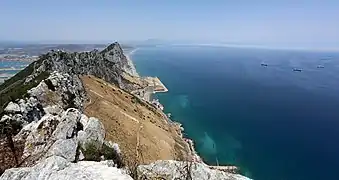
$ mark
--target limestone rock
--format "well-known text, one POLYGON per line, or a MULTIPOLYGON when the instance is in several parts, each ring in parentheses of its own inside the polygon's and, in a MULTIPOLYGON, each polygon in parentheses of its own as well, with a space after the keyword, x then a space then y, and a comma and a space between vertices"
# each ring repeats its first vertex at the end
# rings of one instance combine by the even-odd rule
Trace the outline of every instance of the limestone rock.
POLYGON ((47 179, 52 180, 72 180, 76 179, 83 180, 97 180, 101 179, 110 180, 132 180, 132 178, 121 170, 107 165, 107 162, 101 162, 83 161, 76 163, 70 163, 65 159, 61 157, 57 156, 52 156, 40 162, 34 166, 29 168, 14 168, 6 170, 0 178, 0 180, 43 180, 47 179))
POLYGON ((233 174, 211 169, 206 165, 199 163, 190 163, 181 161, 166 160, 162 161, 157 161, 151 164, 147 165, 140 165, 138 168, 138 173, 141 180, 145 176, 150 179, 153 178, 160 177, 171 180, 184 180, 189 174, 187 173, 190 172, 191 179, 198 180, 251 180, 248 178, 237 174, 233 174), (189 172, 186 167, 190 167, 189 172))
POLYGON ((28 91, 27 93, 32 97, 40 97, 44 96, 45 92, 46 94, 46 89, 48 89, 47 85, 43 82, 45 81, 43 81, 40 83, 35 87, 29 90, 28 91))
POLYGON ((74 161, 76 156, 77 144, 76 140, 72 139, 58 139, 52 146, 47 153, 47 157, 52 156, 59 156, 65 158, 67 161, 72 162, 74 161))
MULTIPOLYGON (((132 62, 126 58, 121 47, 118 43, 113 43, 101 52, 96 51, 86 52, 72 52, 74 53, 59 51, 52 51, 40 56, 39 63, 35 69, 35 71, 25 79, 26 83, 31 81, 35 77, 36 77, 43 72, 53 73, 51 72, 57 71, 62 74, 69 74, 70 76, 77 75, 93 75, 97 77, 102 78, 107 81, 111 83, 115 84, 122 88, 126 90, 131 90, 136 88, 133 84, 124 78, 123 74, 125 72, 133 76, 136 72, 135 68, 132 62)), ((49 78, 50 85, 55 87, 64 86, 59 82, 63 82, 62 78, 56 74, 49 78)), ((78 81, 73 81, 74 83, 69 84, 70 86, 77 87, 82 87, 77 85, 78 81)))
POLYGON ((79 111, 79 110, 72 108, 68 109, 67 109, 65 113, 62 115, 61 120, 61 121, 54 132, 53 135, 56 139, 67 139, 72 138, 75 136, 77 127, 77 123, 79 122, 81 115, 81 114, 79 111))
POLYGON ((30 158, 30 162, 27 164, 31 164, 43 157, 43 156, 47 151, 53 144, 55 140, 52 137, 53 132, 54 132, 58 125, 60 120, 59 117, 48 114, 44 116, 38 122, 34 122, 26 126, 20 131, 18 135, 24 134, 28 133, 25 144, 24 150, 22 155, 23 159, 30 158))
POLYGON ((39 102, 35 97, 29 97, 29 98, 25 100, 20 98, 19 103, 21 113, 24 118, 24 120, 28 122, 37 121, 42 117, 45 113, 43 109, 41 104, 39 102))
POLYGON ((90 144, 89 143, 100 149, 103 143, 104 143, 105 133, 104 127, 102 123, 96 118, 92 117, 90 117, 87 124, 84 128, 84 131, 79 133, 78 136, 79 140, 81 143, 83 148, 86 149, 86 145, 90 144))
POLYGON ((11 117, 7 115, 3 115, 1 118, 0 123, 5 123, 11 120, 12 118, 11 117))
POLYGON ((45 112, 46 113, 54 115, 56 115, 60 114, 63 110, 59 105, 50 105, 52 106, 48 106, 43 108, 45 112))
POLYGON ((82 114, 80 119, 80 123, 81 123, 83 127, 87 126, 88 122, 88 117, 86 115, 82 114))
POLYGON ((5 112, 10 113, 20 113, 21 112, 20 107, 18 104, 11 102, 9 102, 9 103, 4 110, 5 112))

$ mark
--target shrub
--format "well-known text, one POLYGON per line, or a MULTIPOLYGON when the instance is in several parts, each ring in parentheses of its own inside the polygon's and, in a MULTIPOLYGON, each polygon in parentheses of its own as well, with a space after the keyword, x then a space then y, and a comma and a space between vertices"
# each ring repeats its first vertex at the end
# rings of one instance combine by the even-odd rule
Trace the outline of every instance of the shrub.
POLYGON ((90 142, 85 144, 85 148, 83 148, 81 149, 85 158, 85 160, 92 161, 98 161, 102 160, 100 158, 100 151, 96 145, 97 144, 94 140, 93 142, 90 142))

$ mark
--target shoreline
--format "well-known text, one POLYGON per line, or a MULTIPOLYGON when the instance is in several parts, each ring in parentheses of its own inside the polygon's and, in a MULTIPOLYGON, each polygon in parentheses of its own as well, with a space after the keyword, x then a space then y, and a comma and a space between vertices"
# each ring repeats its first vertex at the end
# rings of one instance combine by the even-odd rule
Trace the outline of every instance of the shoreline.
MULTIPOLYGON (((151 88, 151 89, 146 87, 146 92, 144 93, 144 97, 140 97, 142 99, 155 106, 156 106, 156 108, 160 110, 161 114, 165 117, 168 123, 171 123, 178 126, 180 130, 179 134, 189 148, 191 156, 192 161, 195 162, 203 163, 203 164, 207 165, 198 154, 194 147, 194 142, 192 139, 186 138, 183 136, 184 130, 181 123, 173 121, 168 116, 164 111, 164 106, 157 99, 158 104, 160 104, 157 106, 152 103, 155 99, 152 96, 152 94, 168 92, 168 88, 164 85, 158 77, 154 77, 159 85, 163 87, 163 89, 161 90, 156 90, 155 88, 151 88), (161 107, 163 108, 159 108, 159 105, 161 107)), ((133 55, 136 51, 140 49, 141 48, 136 48, 131 51, 127 53, 125 55, 128 60, 129 61, 134 65, 131 55, 133 55)), ((137 77, 144 78, 152 78, 147 76, 145 77, 140 76, 137 72, 137 77)), ((136 66, 133 66, 133 67, 136 73, 137 71, 135 67, 136 66)), ((152 80, 154 84, 155 84, 154 80, 152 80)), ((141 91, 139 90, 138 90, 136 91, 141 91)))
MULTIPOLYGON (((137 73, 137 77, 142 78, 152 78, 156 79, 158 85, 159 85, 164 88, 161 90, 156 90, 154 87, 150 89, 147 86, 146 88, 141 90, 142 91, 147 91, 140 98, 146 101, 157 108, 165 118, 167 122, 177 126, 179 128, 179 132, 178 132, 180 136, 184 141, 189 149, 190 153, 190 155, 189 160, 193 162, 200 163, 213 169, 217 169, 218 170, 235 174, 239 174, 236 172, 239 171, 238 167, 234 166, 227 165, 225 166, 217 166, 209 165, 205 163, 196 150, 195 146, 194 145, 194 140, 187 137, 184 137, 184 128, 181 123, 172 120, 164 111, 164 107, 160 102, 158 99, 153 99, 152 94, 169 92, 165 85, 161 82, 160 78, 156 77, 143 77, 141 76, 137 73), (157 104, 152 103, 156 100, 157 104)), ((137 72, 131 57, 136 51, 140 49, 141 48, 137 48, 127 53, 126 57, 133 65, 135 72, 137 72)), ((153 79, 153 84, 155 85, 156 84, 153 79)), ((139 90, 136 91, 140 91, 140 88, 139 90)))
POLYGON ((131 51, 125 54, 125 56, 127 60, 128 64, 131 68, 133 70, 132 73, 134 75, 138 77, 140 77, 140 76, 136 69, 135 64, 134 64, 132 59, 131 57, 136 51, 140 49, 141 48, 136 48, 131 51))

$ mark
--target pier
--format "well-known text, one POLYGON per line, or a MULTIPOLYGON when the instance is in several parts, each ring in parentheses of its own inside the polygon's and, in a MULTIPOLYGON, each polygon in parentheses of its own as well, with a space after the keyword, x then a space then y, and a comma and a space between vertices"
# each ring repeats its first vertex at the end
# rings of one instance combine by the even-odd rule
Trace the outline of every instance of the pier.
POLYGON ((154 87, 153 88, 154 93, 163 92, 168 92, 168 90, 164 84, 162 83, 158 77, 146 77, 143 79, 147 82, 148 86, 154 87))

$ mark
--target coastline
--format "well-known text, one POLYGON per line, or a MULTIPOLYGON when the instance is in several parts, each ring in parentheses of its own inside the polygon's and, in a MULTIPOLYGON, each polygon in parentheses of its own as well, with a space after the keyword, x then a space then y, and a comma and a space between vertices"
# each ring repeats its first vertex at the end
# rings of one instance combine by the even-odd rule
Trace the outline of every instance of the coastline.
POLYGON ((125 54, 125 56, 127 60, 128 64, 131 68, 132 70, 131 74, 135 76, 140 77, 140 76, 137 71, 135 67, 135 65, 132 60, 131 56, 138 50, 141 48, 136 48, 131 51, 125 54))
POLYGON ((166 118, 167 122, 173 124, 177 126, 179 130, 179 134, 182 139, 186 142, 187 147, 189 147, 190 151, 190 156, 191 154, 190 160, 194 162, 202 163, 208 166, 206 163, 204 163, 202 159, 198 154, 194 147, 194 142, 192 139, 186 138, 183 136, 184 130, 181 123, 171 120, 169 116, 164 112, 164 106, 157 100, 153 99, 152 94, 159 93, 163 93, 168 92, 168 88, 164 85, 158 77, 144 77, 140 76, 135 67, 133 61, 131 57, 136 51, 140 49, 141 48, 136 48, 129 52, 125 55, 128 60, 131 64, 133 64, 134 71, 136 72, 137 77, 141 78, 145 78, 146 81, 153 82, 154 86, 160 86, 159 90, 155 87, 154 88, 146 87, 145 89, 139 90, 133 92, 131 93, 136 94, 137 92, 141 93, 141 100, 142 99, 153 105, 158 109, 159 109, 162 115, 166 118), (143 91, 147 91, 142 93, 141 92, 143 91), (153 103, 156 102, 156 104, 153 103))
POLYGON ((126 57, 130 63, 134 65, 133 66, 134 70, 139 78, 145 78, 146 82, 148 78, 148 84, 153 84, 153 88, 150 86, 143 89, 132 92, 134 94, 139 94, 141 99, 145 100, 146 101, 157 108, 163 116, 164 116, 168 123, 172 124, 178 127, 178 132, 181 138, 183 139, 187 146, 190 151, 190 153, 189 151, 190 156, 188 160, 194 162, 203 164, 213 169, 217 169, 218 170, 236 174, 238 174, 239 169, 235 166, 215 166, 209 165, 203 161, 203 160, 199 155, 195 149, 194 140, 191 139, 183 136, 184 132, 184 129, 181 123, 171 120, 169 116, 164 112, 164 106, 160 103, 158 99, 153 99, 152 94, 168 92, 168 90, 158 77, 143 77, 138 74, 131 57, 139 48, 137 48, 127 53, 126 57), (159 89, 156 88, 158 85, 159 89))
MULTIPOLYGON (((148 79, 146 78, 150 78, 149 82, 153 81, 154 86, 160 86, 159 90, 155 88, 146 88, 146 92, 144 93, 144 97, 140 97, 144 100, 155 106, 156 108, 160 110, 161 114, 166 118, 167 122, 173 124, 177 126, 179 130, 179 134, 182 139, 186 142, 186 144, 190 151, 190 155, 189 160, 190 160, 194 162, 201 163, 207 166, 209 166, 210 165, 206 164, 198 154, 194 147, 194 142, 193 140, 183 136, 184 130, 181 123, 171 120, 169 116, 165 114, 164 110, 164 106, 157 100, 153 99, 151 94, 168 92, 168 90, 158 77, 141 77, 134 66, 132 67, 136 70, 137 77, 148 79), (157 105, 153 103, 156 101, 157 105)), ((136 51, 140 49, 141 48, 136 48, 126 54, 126 58, 134 65, 133 61, 131 57, 136 51)), ((145 89, 141 90, 144 91, 144 90, 145 89)))

